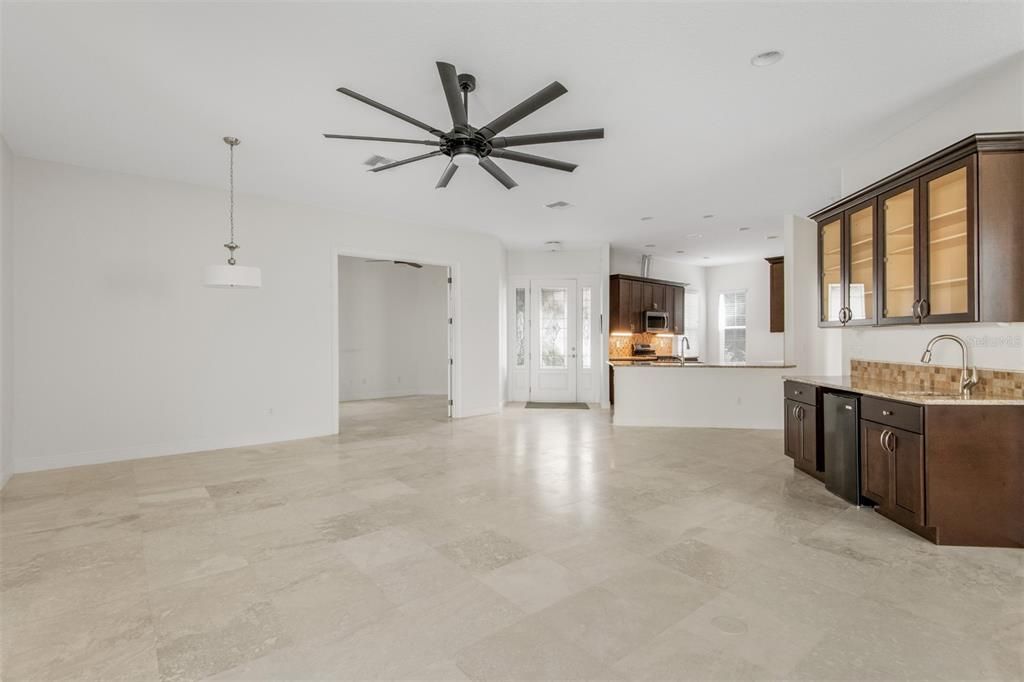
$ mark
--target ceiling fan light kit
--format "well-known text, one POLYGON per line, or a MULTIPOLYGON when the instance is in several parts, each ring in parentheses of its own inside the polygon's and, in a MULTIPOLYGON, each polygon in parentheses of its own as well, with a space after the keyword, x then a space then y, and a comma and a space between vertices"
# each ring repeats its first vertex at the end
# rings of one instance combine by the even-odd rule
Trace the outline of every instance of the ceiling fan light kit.
POLYGON ((468 121, 469 93, 476 89, 476 78, 470 74, 458 74, 452 63, 436 62, 437 69, 452 121, 452 128, 446 132, 344 87, 336 89, 341 93, 422 129, 438 138, 425 140, 341 134, 323 134, 327 138, 414 144, 438 147, 438 150, 371 168, 368 172, 379 172, 434 157, 448 157, 449 162, 435 187, 445 189, 459 167, 478 165, 509 190, 518 184, 494 162, 494 158, 529 164, 567 172, 575 170, 576 164, 506 149, 515 146, 597 139, 605 137, 603 128, 496 137, 503 131, 567 92, 567 88, 555 81, 483 126, 476 129, 468 121))
POLYGON ((261 288, 261 271, 259 267, 243 266, 238 265, 235 256, 235 251, 240 248, 234 237, 234 201, 233 160, 234 148, 240 144, 240 140, 233 137, 224 137, 223 141, 229 146, 229 241, 223 246, 228 249, 229 255, 226 265, 219 265, 207 266, 204 270, 204 285, 213 288, 261 288))

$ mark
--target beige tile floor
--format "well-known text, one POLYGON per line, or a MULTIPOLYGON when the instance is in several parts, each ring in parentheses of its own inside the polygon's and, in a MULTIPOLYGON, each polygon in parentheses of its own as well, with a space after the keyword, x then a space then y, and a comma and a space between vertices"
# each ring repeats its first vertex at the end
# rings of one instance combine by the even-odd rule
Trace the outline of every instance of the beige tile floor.
POLYGON ((782 451, 780 433, 756 431, 612 428, 607 412, 508 409, 501 415, 448 422, 436 397, 343 404, 340 436, 16 476, 4 492, 2 511, 2 675, 4 680, 487 679, 1020 679, 1024 646, 1024 552, 935 547, 866 510, 852 509, 794 470, 782 451))

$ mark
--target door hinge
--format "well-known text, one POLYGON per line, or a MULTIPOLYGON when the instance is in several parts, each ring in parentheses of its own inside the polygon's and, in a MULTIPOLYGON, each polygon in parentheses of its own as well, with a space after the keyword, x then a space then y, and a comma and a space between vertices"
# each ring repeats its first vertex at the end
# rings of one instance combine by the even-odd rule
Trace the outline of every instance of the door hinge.
POLYGON ((448 400, 448 405, 451 406, 453 405, 453 400, 451 399, 448 400))
POLYGON ((449 365, 453 365, 454 363, 454 362, 453 358, 449 358, 449 365))
POLYGON ((453 318, 449 317, 448 320, 448 324, 451 325, 453 324, 453 318))
POLYGON ((450 277, 447 278, 447 283, 450 284, 452 284, 453 283, 453 279, 450 277))

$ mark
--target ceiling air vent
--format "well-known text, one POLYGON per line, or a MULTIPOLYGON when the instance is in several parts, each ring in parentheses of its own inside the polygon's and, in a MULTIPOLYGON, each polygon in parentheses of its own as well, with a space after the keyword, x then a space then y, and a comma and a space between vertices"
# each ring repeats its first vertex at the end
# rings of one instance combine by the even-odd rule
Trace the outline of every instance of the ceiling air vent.
POLYGON ((567 209, 573 206, 568 202, 559 200, 545 205, 547 208, 556 210, 563 209, 567 209))
POLYGON ((389 158, 378 155, 373 155, 365 160, 362 164, 372 168, 377 166, 389 164, 394 162, 394 160, 389 158))

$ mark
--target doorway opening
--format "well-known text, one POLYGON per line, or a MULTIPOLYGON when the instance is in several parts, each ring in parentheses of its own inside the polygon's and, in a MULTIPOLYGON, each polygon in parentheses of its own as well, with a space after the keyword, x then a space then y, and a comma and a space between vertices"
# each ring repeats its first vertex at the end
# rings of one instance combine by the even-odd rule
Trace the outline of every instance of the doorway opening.
POLYGON ((596 277, 581 276, 576 278, 542 279, 513 278, 510 282, 509 400, 513 402, 556 403, 598 403, 601 399, 602 290, 596 277))
POLYGON ((401 433, 422 428, 424 422, 445 421, 453 415, 453 329, 451 268, 412 261, 339 255, 337 265, 338 372, 339 430, 364 438, 401 433))

